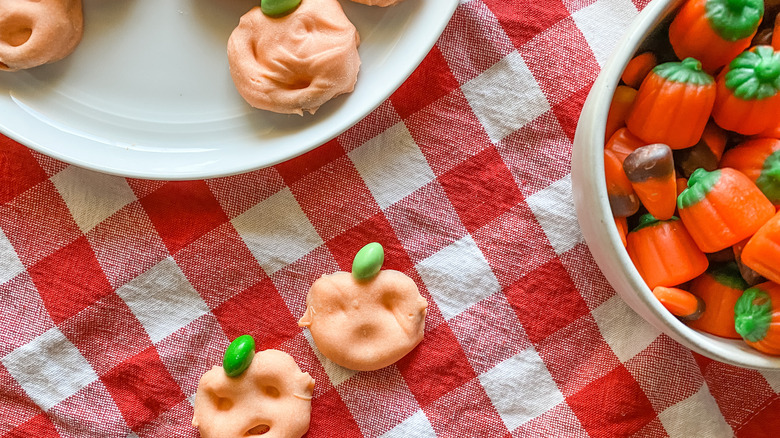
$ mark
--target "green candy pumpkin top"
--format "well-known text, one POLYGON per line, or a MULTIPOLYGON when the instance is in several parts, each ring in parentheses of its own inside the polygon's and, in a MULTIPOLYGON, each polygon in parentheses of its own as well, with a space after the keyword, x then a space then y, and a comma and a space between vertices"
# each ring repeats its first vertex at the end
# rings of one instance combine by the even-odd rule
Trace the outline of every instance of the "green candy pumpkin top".
POLYGON ((738 265, 733 260, 731 262, 715 265, 708 270, 708 274, 718 283, 727 287, 744 291, 749 286, 740 273, 738 265))
POLYGON ((713 30, 722 38, 727 41, 736 41, 741 39, 750 37, 757 29, 764 15, 764 4, 763 0, 708 0, 705 4, 705 15, 713 30))
POLYGON ((702 167, 694 171, 688 180, 687 187, 677 198, 677 205, 680 209, 689 207, 703 200, 719 180, 721 172, 720 170, 708 171, 702 167))
POLYGON ((694 58, 689 57, 679 62, 668 62, 660 64, 653 69, 653 73, 668 81, 683 83, 693 85, 707 85, 711 84, 715 81, 712 76, 702 70, 701 62, 694 58))
POLYGON ((638 225, 632 230, 635 232, 645 228, 672 221, 676 221, 680 218, 673 216, 667 220, 660 220, 656 218, 650 213, 646 213, 641 216, 639 220, 638 225))
POLYGON ((372 242, 361 248, 353 259, 352 274, 355 279, 364 280, 372 278, 378 274, 384 261, 384 251, 382 245, 376 242, 372 242))
POLYGON ((780 150, 771 154, 764 162, 763 168, 759 176, 756 181, 756 184, 768 199, 775 205, 780 204, 780 150))
POLYGON ((780 93, 780 51, 776 51, 770 46, 756 46, 755 48, 740 54, 729 64, 729 70, 725 76, 725 86, 737 97, 744 100, 758 100, 770 98, 780 93))
POLYGON ((737 301, 734 308, 735 314, 735 329, 740 336, 744 339, 751 342, 757 342, 761 340, 765 337, 772 319, 772 304, 770 295, 763 290, 758 286, 747 289, 737 301))

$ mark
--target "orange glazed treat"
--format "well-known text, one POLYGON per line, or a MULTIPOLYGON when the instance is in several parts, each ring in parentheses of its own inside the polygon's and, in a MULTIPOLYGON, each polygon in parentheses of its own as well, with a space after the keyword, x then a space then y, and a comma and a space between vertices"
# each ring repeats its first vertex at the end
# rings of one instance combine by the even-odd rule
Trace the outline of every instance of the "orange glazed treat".
MULTIPOLYGON (((311 401, 315 382, 308 373, 303 373, 290 355, 279 350, 265 350, 254 354, 254 341, 251 341, 251 351, 243 351, 243 366, 238 368, 238 374, 230 376, 223 367, 215 366, 201 377, 196 394, 192 424, 199 429, 202 438, 241 438, 260 435, 277 438, 300 438, 308 431, 311 414, 311 401)), ((226 362, 230 351, 230 346, 226 354, 226 362)))
POLYGON ((744 292, 735 305, 735 329, 751 347, 770 355, 780 355, 780 285, 772 282, 766 282, 748 289, 744 292))
POLYGON ((338 0, 303 0, 298 7, 282 16, 267 16, 260 7, 255 7, 243 16, 228 40, 228 58, 231 76, 240 95, 253 107, 280 113, 302 115, 304 111, 314 114, 321 105, 338 95, 353 91, 361 62, 358 53, 359 36, 354 26, 345 15, 338 0))
POLYGON ((776 209, 751 180, 740 172, 730 168, 723 168, 711 172, 701 169, 696 170, 688 181, 688 187, 679 195, 677 203, 680 217, 691 236, 701 250, 708 253, 715 252, 733 245, 755 233, 760 227, 774 215, 776 209))
POLYGON ((351 0, 355 2, 366 5, 375 6, 385 7, 394 5, 399 3, 404 0, 351 0))
POLYGON ((35 67, 62 59, 74 51, 81 40, 83 32, 82 0, 1 0, 0 5, 0 70, 13 71, 35 67))
POLYGON ((627 235, 627 251, 636 268, 649 287, 653 289, 658 286, 669 287, 679 285, 698 276, 706 270, 709 263, 707 257, 696 245, 680 220, 675 217, 669 220, 663 221, 657 220, 647 213, 641 217, 639 225, 627 235))
POLYGON ((693 58, 687 58, 680 62, 669 62, 658 65, 648 74, 639 89, 636 98, 626 121, 626 125, 632 133, 647 143, 663 143, 674 149, 683 149, 694 145, 699 141, 709 118, 715 98, 716 89, 714 79, 702 70, 700 62, 693 58))
POLYGON ((748 241, 744 247, 741 254, 741 261, 748 267, 770 280, 780 284, 780 213, 776 213, 773 217, 762 226, 748 241))
POLYGON ((350 369, 361 371, 377 370, 393 364, 415 348, 422 340, 426 313, 428 303, 420 294, 414 282, 403 273, 392 270, 379 270, 385 257, 382 248, 378 243, 371 243, 359 251, 354 260, 352 273, 342 272, 321 276, 312 286, 306 298, 307 309, 298 325, 308 328, 317 347, 324 356, 337 364, 350 369))
POLYGON ((704 310, 700 318, 687 324, 691 327, 718 336, 735 339, 742 338, 735 330, 734 306, 748 285, 741 276, 735 262, 725 264, 714 267, 692 281, 689 288, 690 292, 701 298, 704 303, 704 310))

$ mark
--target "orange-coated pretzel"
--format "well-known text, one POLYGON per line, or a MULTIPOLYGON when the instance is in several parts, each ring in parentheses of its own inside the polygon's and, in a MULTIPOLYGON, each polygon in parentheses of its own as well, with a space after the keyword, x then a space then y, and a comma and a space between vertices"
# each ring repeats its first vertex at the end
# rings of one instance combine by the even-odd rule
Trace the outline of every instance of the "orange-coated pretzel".
POLYGON ((1 0, 0 5, 0 70, 13 71, 30 68, 59 60, 72 53, 81 40, 83 32, 82 0, 1 0))
POLYGON ((392 364, 410 352, 423 338, 424 322, 428 303, 420 294, 416 284, 405 274, 392 270, 382 270, 375 277, 365 280, 357 280, 351 273, 340 272, 320 277, 312 286, 307 297, 307 310, 298 325, 308 327, 317 347, 324 356, 341 366, 360 371, 376 370, 392 364))
POLYGON ((196 394, 192 426, 198 427, 203 438, 239 438, 261 435, 265 438, 301 438, 309 428, 311 412, 311 399, 315 382, 308 373, 303 373, 290 355, 279 350, 264 350, 255 354, 249 367, 238 377, 229 377, 222 367, 215 366, 201 377, 196 394))
POLYGON ((304 110, 313 114, 321 105, 336 96, 353 91, 361 61, 358 54, 359 36, 356 29, 344 13, 338 0, 304 0, 293 12, 281 17, 271 17, 264 15, 259 6, 254 8, 241 17, 239 25, 232 33, 228 42, 228 57, 231 75, 239 93, 252 107, 288 114, 303 114, 304 110))

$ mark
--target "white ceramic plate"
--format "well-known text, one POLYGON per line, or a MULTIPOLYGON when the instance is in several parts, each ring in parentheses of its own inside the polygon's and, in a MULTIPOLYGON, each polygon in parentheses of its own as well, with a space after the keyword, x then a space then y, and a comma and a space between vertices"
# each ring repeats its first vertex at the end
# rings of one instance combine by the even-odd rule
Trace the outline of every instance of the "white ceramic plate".
POLYGON ((84 0, 85 34, 76 52, 60 62, 20 72, 0 72, 0 132, 46 155, 93 170, 130 177, 173 180, 198 179, 229 175, 273 165, 301 154, 340 134, 382 103, 407 78, 434 45, 458 4, 458 0, 408 0, 389 8, 372 7, 341 0, 343 8, 362 36, 359 51, 363 63, 354 92, 326 103, 314 116, 280 115, 251 108, 238 96, 229 73, 226 52, 226 41, 242 14, 259 4, 259 0, 84 0))

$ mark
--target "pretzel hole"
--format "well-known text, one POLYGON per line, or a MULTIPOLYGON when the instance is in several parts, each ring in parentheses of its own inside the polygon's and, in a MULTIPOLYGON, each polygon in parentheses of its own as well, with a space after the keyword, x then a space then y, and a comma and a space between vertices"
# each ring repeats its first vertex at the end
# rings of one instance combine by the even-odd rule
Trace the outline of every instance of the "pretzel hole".
POLYGON ((274 386, 266 386, 263 388, 263 392, 268 396, 274 398, 280 397, 280 393, 279 389, 274 386))
POLYGON ((269 426, 265 424, 262 424, 255 426, 250 429, 246 432, 245 436, 251 436, 262 435, 268 433, 270 430, 270 426, 269 426))
POLYGON ((296 79, 294 80, 290 83, 286 85, 286 88, 290 90, 298 90, 308 88, 311 84, 311 79, 301 78, 300 79, 296 79))
POLYGON ((0 62, 0 70, 8 70, 11 68, 8 65, 2 62, 0 62))
POLYGON ((232 409, 234 402, 228 398, 218 396, 214 393, 212 396, 213 403, 216 409, 220 411, 227 411, 232 409))
POLYGON ((0 41, 1 41, 13 47, 18 47, 25 43, 30 39, 32 32, 32 23, 30 19, 25 17, 9 17, 4 23, 0 24, 0 41))

